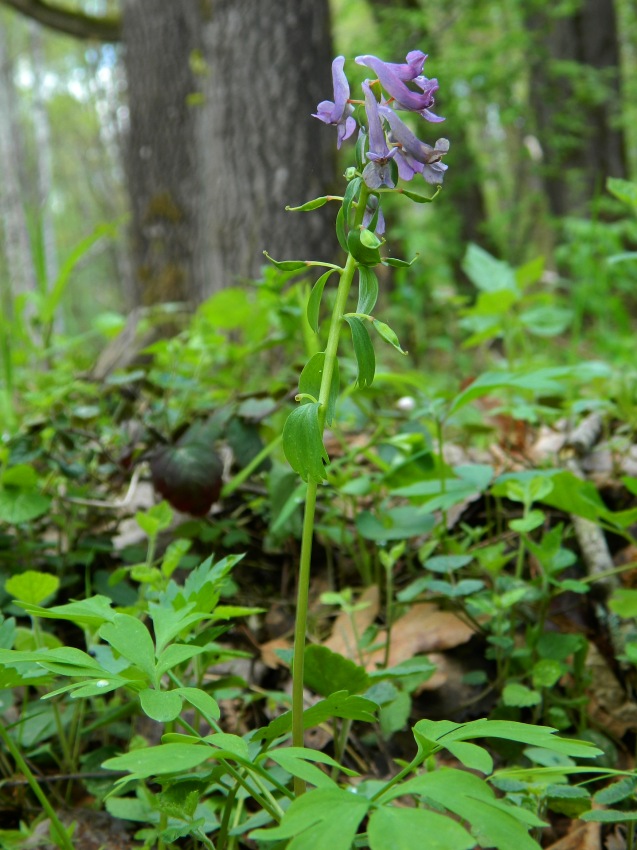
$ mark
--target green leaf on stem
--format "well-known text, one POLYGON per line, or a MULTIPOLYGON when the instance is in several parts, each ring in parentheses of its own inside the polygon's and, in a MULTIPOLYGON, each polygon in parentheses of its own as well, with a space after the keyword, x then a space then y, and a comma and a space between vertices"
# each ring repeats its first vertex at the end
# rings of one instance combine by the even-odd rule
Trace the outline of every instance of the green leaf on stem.
POLYGON ((284 844, 289 850, 324 850, 328 847, 332 850, 350 850, 357 833, 359 825, 369 809, 370 801, 361 796, 339 788, 319 788, 297 798, 292 803, 278 826, 270 829, 259 829, 250 833, 250 837, 262 841, 275 841, 292 838, 291 842, 284 844))
POLYGON ((417 260, 418 256, 417 254, 411 261, 408 261, 397 258, 387 257, 382 259, 381 261, 383 265, 396 268, 406 268, 411 266, 417 260))
MULTIPOLYGON (((338 717, 372 723, 376 720, 374 713, 378 707, 376 703, 362 696, 348 694, 347 690, 341 690, 320 701, 310 708, 303 711, 303 729, 313 728, 333 717, 338 717)), ((288 711, 273 720, 266 726, 256 731, 254 739, 271 741, 277 738, 289 734, 292 728, 292 712, 288 711)))
POLYGON ((386 324, 376 319, 372 319, 372 324, 383 339, 391 345, 402 354, 408 354, 401 347, 396 333, 386 324))
POLYGON ((151 679, 155 677, 156 670, 154 645, 150 634, 144 623, 129 614, 117 613, 112 623, 106 623, 99 630, 100 637, 109 643, 115 651, 131 662, 151 679))
POLYGON ((398 193, 403 195, 413 201, 417 203, 429 203, 433 202, 440 192, 442 187, 438 186, 433 196, 430 197, 424 196, 410 190, 404 189, 402 188, 398 190, 398 193))
POLYGON ((306 686, 322 696, 328 696, 339 691, 346 690, 351 694, 364 692, 369 685, 369 677, 365 669, 339 653, 334 652, 327 647, 319 644, 309 644, 305 650, 304 673, 304 682, 306 686))
POLYGON ((377 300, 379 290, 379 286, 377 276, 371 268, 364 266, 358 266, 359 288, 359 292, 356 313, 368 314, 372 312, 377 300))
POLYGON ((356 198, 360 190, 362 179, 357 177, 350 181, 348 185, 344 196, 342 208, 343 210, 343 219, 346 226, 349 221, 349 216, 352 203, 356 198))
POLYGON ((357 361, 358 369, 357 381, 359 388, 364 388, 370 386, 373 381, 375 373, 375 355, 372 343, 367 329, 363 320, 356 316, 352 315, 345 315, 344 317, 350 327, 355 355, 357 361))
POLYGON ((166 691, 151 689, 144 689, 139 694, 141 707, 144 713, 150 718, 161 723, 167 723, 173 721, 179 716, 182 706, 182 700, 179 694, 175 691, 166 691))
POLYGON ((322 207, 330 200, 332 200, 332 196, 322 196, 309 201, 299 206, 293 207, 288 205, 285 207, 286 211, 310 211, 322 207))
POLYGON ((60 583, 59 577, 40 571, 28 570, 23 573, 9 577, 5 583, 5 591, 15 599, 36 605, 41 603, 48 597, 53 595, 58 590, 60 583))
MULTIPOLYGON (((325 359, 325 352, 317 352, 308 362, 302 371, 299 381, 299 394, 309 396, 317 400, 320 395, 325 359)), ((340 379, 338 361, 335 359, 327 405, 325 413, 325 424, 329 426, 333 420, 336 404, 340 390, 340 379)), ((310 399, 305 398, 301 400, 301 404, 312 403, 310 399)))
POLYGON ((379 248, 366 243, 375 240, 378 246, 381 243, 374 234, 367 230, 362 229, 360 230, 351 230, 347 236, 347 243, 346 250, 352 255, 359 265, 368 266, 375 266, 381 262, 379 248))
POLYGON ((319 482, 327 477, 325 472, 324 463, 330 462, 323 443, 321 428, 319 422, 319 402, 302 404, 290 413, 284 426, 282 436, 284 453, 293 470, 305 481, 319 482))
POLYGON ((101 766, 108 770, 127 771, 130 775, 116 781, 116 784, 122 784, 132 779, 143 779, 158 775, 177 774, 187 771, 201 764, 215 754, 211 747, 194 744, 175 744, 164 744, 149 748, 137 749, 127 753, 107 759, 101 766))
POLYGON ((315 334, 319 332, 319 320, 320 306, 325 285, 330 275, 336 271, 336 269, 330 269, 318 278, 311 291, 306 308, 308 323, 315 334))
POLYGON ((382 806, 371 814, 368 826, 368 837, 371 850, 414 850, 423 846, 423 836, 426 836, 427 850, 468 850, 476 845, 475 839, 458 823, 447 816, 436 812, 420 809, 390 806, 382 806))
POLYGON ((336 219, 335 225, 337 238, 340 246, 345 252, 348 252, 348 245, 343 208, 342 205, 339 209, 336 219))
POLYGON ((307 261, 297 261, 293 260, 283 261, 275 261, 265 250, 263 253, 270 262, 278 269, 284 271, 295 271, 305 269, 308 265, 307 261))

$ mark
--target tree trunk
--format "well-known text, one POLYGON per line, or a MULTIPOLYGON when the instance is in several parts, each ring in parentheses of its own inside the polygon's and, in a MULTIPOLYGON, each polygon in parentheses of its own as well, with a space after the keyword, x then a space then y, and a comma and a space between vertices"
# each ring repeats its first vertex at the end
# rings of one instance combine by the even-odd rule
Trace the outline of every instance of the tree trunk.
POLYGON ((0 22, 0 203, 9 281, 8 288, 4 291, 3 307, 6 316, 14 316, 13 300, 17 296, 37 291, 37 282, 21 189, 18 175, 20 170, 20 145, 16 136, 19 126, 14 99, 12 68, 6 45, 4 25, 0 22))
POLYGON ((621 108, 619 51, 616 16, 612 0, 582 0, 571 15, 558 14, 544 4, 526 19, 533 34, 531 99, 545 160, 545 188, 553 215, 561 215, 584 211, 586 202, 600 192, 607 176, 625 177, 627 169, 624 136, 617 123, 621 108))
POLYGON ((327 0, 229 0, 180 2, 155 0, 151 11, 145 0, 125 0, 123 23, 129 91, 130 125, 128 168, 133 207, 133 228, 138 304, 168 301, 197 302, 237 280, 258 275, 265 248, 274 256, 325 257, 333 248, 331 220, 320 212, 310 215, 285 213, 285 204, 295 204, 324 193, 333 174, 334 136, 310 117, 319 101, 331 95, 331 60, 327 0))

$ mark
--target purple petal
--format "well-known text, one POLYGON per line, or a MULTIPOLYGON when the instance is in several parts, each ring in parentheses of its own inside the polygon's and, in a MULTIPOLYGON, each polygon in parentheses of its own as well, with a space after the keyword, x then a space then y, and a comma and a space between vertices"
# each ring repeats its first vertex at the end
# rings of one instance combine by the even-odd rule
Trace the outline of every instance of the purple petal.
POLYGON ((428 93, 420 94, 409 89, 395 70, 396 66, 392 66, 373 56, 366 55, 357 57, 356 62, 372 69, 376 74, 381 84, 388 94, 395 100, 397 105, 406 110, 418 112, 429 107, 433 104, 433 97, 428 93))
POLYGON ((350 90, 348 81, 343 69, 345 60, 344 56, 338 56, 333 60, 332 67, 332 73, 334 93, 334 106, 339 118, 342 116, 348 101, 350 94, 350 90))
POLYGON ((373 93, 370 88, 368 81, 363 81, 362 86, 365 97, 365 106, 368 124, 369 144, 369 148, 370 152, 380 157, 386 157, 389 153, 385 137, 379 112, 379 105, 373 93))

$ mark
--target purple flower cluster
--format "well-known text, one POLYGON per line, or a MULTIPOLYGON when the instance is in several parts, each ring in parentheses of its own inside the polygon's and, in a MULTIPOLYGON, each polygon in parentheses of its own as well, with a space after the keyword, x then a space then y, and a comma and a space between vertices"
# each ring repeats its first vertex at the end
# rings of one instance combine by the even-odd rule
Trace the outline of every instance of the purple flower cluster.
MULTIPOLYGON (((394 187, 391 162, 395 162, 400 178, 408 181, 420 173, 429 184, 441 184, 447 167, 441 160, 449 149, 449 142, 441 137, 433 147, 419 140, 396 113, 400 110, 417 113, 430 122, 438 123, 444 120, 433 112, 434 94, 439 87, 436 79, 429 79, 421 74, 427 55, 420 51, 412 51, 406 55, 406 63, 388 63, 370 55, 358 56, 356 62, 372 70, 387 96, 378 101, 372 89, 373 81, 367 79, 363 84, 368 139, 367 164, 363 171, 363 178, 370 190, 394 187)), ((333 61, 332 70, 335 102, 322 101, 313 117, 337 127, 337 146, 352 135, 356 128, 348 81, 344 71, 344 57, 340 56, 333 61)))

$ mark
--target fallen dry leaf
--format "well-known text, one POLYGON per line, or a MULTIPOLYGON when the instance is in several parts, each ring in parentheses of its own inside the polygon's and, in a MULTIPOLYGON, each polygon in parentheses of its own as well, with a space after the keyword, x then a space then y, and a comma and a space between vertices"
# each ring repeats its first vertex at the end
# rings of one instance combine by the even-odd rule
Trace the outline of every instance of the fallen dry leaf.
POLYGON ((276 650, 285 649, 291 649, 292 645, 286 638, 275 638, 265 643, 261 644, 259 648, 262 662, 270 669, 275 669, 287 666, 281 657, 277 655, 276 650))
POLYGON ((358 610, 352 614, 340 613, 334 622, 331 636, 322 644, 334 652, 338 653, 358 663, 359 659, 357 644, 357 634, 359 639, 368 627, 373 624, 379 612, 380 603, 378 586, 374 585, 364 590, 357 603, 367 603, 365 607, 358 610))
MULTIPOLYGON (((394 666, 419 654, 450 649, 468 642, 474 633, 474 629, 451 612, 441 611, 432 603, 420 603, 412 606, 408 612, 394 623, 391 630, 388 666, 394 666)), ((385 651, 383 647, 366 656, 365 661, 368 670, 374 670, 384 661, 385 651)), ((376 643, 384 643, 387 638, 387 631, 379 632, 376 643)))
POLYGON ((592 822, 588 823, 582 823, 576 822, 575 827, 565 836, 549 846, 546 850, 601 850, 601 824, 592 822))

